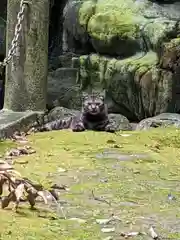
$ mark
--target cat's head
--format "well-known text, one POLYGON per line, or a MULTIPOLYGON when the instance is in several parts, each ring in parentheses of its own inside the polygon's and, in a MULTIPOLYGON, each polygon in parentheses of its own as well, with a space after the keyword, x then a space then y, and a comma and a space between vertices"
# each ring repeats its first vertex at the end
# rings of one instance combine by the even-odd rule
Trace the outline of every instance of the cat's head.
POLYGON ((96 94, 92 93, 93 94, 83 94, 83 96, 82 107, 84 112, 92 115, 97 115, 101 113, 105 110, 105 98, 104 93, 100 94, 96 94))

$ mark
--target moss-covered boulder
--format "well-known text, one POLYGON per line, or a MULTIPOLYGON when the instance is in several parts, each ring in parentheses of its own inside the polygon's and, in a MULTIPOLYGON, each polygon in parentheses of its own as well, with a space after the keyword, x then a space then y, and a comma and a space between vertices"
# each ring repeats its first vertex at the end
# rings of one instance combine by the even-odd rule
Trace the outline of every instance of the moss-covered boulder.
POLYGON ((161 4, 145 0, 141 1, 129 0, 99 0, 97 1, 93 0, 73 1, 69 0, 66 6, 64 14, 64 41, 67 49, 73 51, 77 49, 77 45, 81 46, 81 50, 88 53, 79 57, 79 82, 84 89, 93 88, 106 88, 108 98, 111 103, 111 110, 122 114, 133 120, 140 120, 144 118, 153 116, 163 112, 178 112, 180 108, 178 84, 179 84, 180 64, 180 41, 179 37, 180 33, 180 3, 176 2, 169 4, 161 4), (92 48, 95 53, 91 51, 87 52, 87 46, 92 48))

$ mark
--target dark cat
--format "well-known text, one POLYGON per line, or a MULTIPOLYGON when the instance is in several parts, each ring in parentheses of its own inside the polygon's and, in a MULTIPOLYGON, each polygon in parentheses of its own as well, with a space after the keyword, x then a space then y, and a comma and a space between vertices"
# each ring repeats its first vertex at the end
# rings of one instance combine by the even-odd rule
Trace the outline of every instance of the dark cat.
POLYGON ((83 95, 82 108, 81 112, 78 116, 70 117, 66 119, 59 119, 48 123, 38 129, 40 131, 60 130, 61 129, 72 129, 72 131, 77 132, 83 131, 87 129, 87 130, 104 131, 111 132, 115 132, 115 124, 108 119, 108 111, 107 106, 104 101, 104 96, 102 95, 93 94, 89 95, 83 95))

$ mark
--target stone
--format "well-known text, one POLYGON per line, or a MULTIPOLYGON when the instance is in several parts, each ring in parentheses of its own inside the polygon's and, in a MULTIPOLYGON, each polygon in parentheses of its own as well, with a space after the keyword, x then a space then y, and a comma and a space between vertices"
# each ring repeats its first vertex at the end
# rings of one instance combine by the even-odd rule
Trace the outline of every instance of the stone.
POLYGON ((111 111, 122 114, 130 120, 137 121, 157 115, 163 112, 177 112, 180 110, 179 89, 180 59, 179 38, 180 24, 179 26, 180 12, 180 4, 177 0, 167 4, 158 3, 145 0, 140 1, 130 0, 125 1, 121 0, 95 1, 94 0, 74 1, 69 0, 66 5, 64 12, 64 43, 69 51, 78 51, 78 44, 85 54, 80 54, 79 61, 79 71, 78 78, 80 85, 85 89, 88 87, 106 89, 109 100, 111 103, 111 111), (91 46, 95 50, 88 53, 87 47, 91 46))
POLYGON ((110 120, 114 121, 116 125, 118 131, 121 130, 125 130, 129 131, 127 130, 132 130, 132 127, 128 119, 124 116, 120 114, 110 114, 108 115, 110 120))
POLYGON ((80 109, 81 107, 81 97, 80 88, 79 84, 76 83, 77 73, 78 73, 77 69, 71 68, 58 68, 58 69, 49 73, 48 79, 48 83, 47 90, 48 88, 47 96, 47 100, 49 105, 53 107, 60 106, 67 107, 65 108, 80 109))
POLYGON ((15 112, 7 110, 1 110, 0 113, 0 139, 8 138, 12 136, 15 132, 19 131, 23 132, 24 131, 28 131, 35 121, 36 121, 37 117, 40 113, 36 112, 28 111, 30 112, 15 112))
POLYGON ((149 118, 143 120, 138 123, 136 127, 136 130, 147 130, 151 128, 164 127, 174 126, 175 127, 180 128, 180 114, 170 113, 163 113, 156 116, 149 118))
MULTIPOLYGON (((49 112, 47 117, 45 117, 49 120, 47 121, 53 121, 57 119, 67 118, 68 117, 75 116, 79 114, 79 111, 66 108, 62 107, 56 107, 49 112)), ((47 122, 46 120, 45 122, 47 122)))

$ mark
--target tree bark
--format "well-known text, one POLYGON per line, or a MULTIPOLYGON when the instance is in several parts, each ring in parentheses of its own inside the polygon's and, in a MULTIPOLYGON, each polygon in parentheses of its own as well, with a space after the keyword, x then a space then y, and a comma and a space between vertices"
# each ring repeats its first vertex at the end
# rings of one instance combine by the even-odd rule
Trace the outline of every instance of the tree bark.
MULTIPOLYGON (((18 49, 15 56, 7 67, 6 72, 5 97, 4 108, 14 111, 25 111, 29 110, 34 111, 41 111, 45 110, 46 106, 47 79, 48 63, 48 44, 49 12, 49 0, 28 0, 29 3, 26 8, 22 31, 20 40, 18 45, 18 49)), ((17 21, 17 14, 19 10, 20 0, 8 0, 7 15, 7 37, 6 41, 7 51, 8 52, 14 33, 15 25, 17 21)))

